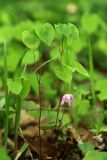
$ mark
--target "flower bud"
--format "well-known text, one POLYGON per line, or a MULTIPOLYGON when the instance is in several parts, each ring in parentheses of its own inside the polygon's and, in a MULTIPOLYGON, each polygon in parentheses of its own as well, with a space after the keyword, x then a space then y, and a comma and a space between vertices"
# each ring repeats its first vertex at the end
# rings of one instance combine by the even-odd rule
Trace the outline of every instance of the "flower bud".
POLYGON ((71 94, 67 94, 63 95, 61 102, 61 106, 62 105, 66 104, 71 107, 72 105, 72 101, 74 101, 74 96, 71 94))

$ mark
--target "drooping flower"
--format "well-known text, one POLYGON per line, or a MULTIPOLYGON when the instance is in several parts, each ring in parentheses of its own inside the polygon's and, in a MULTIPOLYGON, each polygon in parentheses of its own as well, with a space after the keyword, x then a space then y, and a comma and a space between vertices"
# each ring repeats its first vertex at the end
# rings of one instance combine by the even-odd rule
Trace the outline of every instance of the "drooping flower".
POLYGON ((61 105, 67 104, 68 106, 72 106, 72 101, 74 101, 74 96, 71 94, 64 94, 61 101, 61 105))

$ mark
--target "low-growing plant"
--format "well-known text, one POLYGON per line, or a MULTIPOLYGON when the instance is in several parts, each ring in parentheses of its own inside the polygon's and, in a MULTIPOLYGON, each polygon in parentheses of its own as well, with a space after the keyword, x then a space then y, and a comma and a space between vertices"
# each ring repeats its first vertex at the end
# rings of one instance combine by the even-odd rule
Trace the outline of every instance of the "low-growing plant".
MULTIPOLYGON (((22 36, 22 41, 24 45, 24 50, 19 59, 15 69, 12 74, 8 74, 7 63, 7 56, 8 44, 4 43, 4 77, 5 99, 5 118, 4 123, 5 133, 4 131, 5 136, 4 141, 5 146, 7 148, 9 127, 10 115, 11 108, 13 109, 15 122, 14 123, 15 147, 16 151, 17 149, 18 137, 20 129, 19 123, 20 119, 21 110, 26 98, 29 94, 32 88, 38 97, 39 109, 38 115, 39 141, 39 159, 42 159, 42 152, 41 147, 42 143, 41 136, 41 127, 48 130, 53 128, 57 130, 64 125, 64 121, 68 121, 66 122, 67 127, 71 126, 75 129, 75 134, 79 135, 76 131, 79 123, 81 122, 82 118, 90 117, 95 118, 92 114, 93 108, 91 110, 89 101, 86 99, 82 99, 81 94, 75 84, 74 80, 75 74, 79 74, 85 77, 91 82, 91 88, 92 98, 94 109, 94 113, 97 114, 96 105, 95 85, 94 80, 94 76, 93 59, 91 45, 88 41, 89 47, 89 55, 90 71, 90 75, 88 72, 78 60, 74 58, 69 59, 67 53, 68 55, 69 45, 72 49, 72 46, 75 41, 79 42, 79 32, 77 28, 74 24, 69 23, 65 24, 60 23, 53 26, 49 23, 42 24, 38 23, 31 28, 33 29, 23 31, 22 36), (43 107, 42 100, 42 94, 41 90, 43 79, 48 87, 48 80, 51 84, 51 75, 60 83, 57 87, 59 94, 58 100, 58 104, 54 106, 54 112, 49 107, 47 112, 43 107), (59 52, 57 55, 43 62, 43 57, 45 53, 42 52, 46 47, 51 55, 51 50, 55 49, 59 52), (41 126, 41 121, 42 115, 46 112, 47 117, 53 115, 53 124, 49 125, 41 126), (46 65, 51 65, 50 75, 47 74, 49 78, 45 80, 44 72, 46 65), (29 73, 28 68, 31 63, 35 64, 36 68, 34 67, 29 73), (66 120, 67 114, 68 114, 69 119, 66 120), (72 42, 71 45, 67 43, 72 42)), ((94 126, 94 128, 96 124, 96 131, 93 131, 98 135, 103 124, 104 117, 100 118, 98 122, 97 120, 94 126)), ((84 30, 91 32, 84 25, 84 30)), ((37 110, 36 106, 33 110, 37 110)), ((28 105, 32 105, 28 102, 27 100, 28 105)), ((56 94, 51 92, 52 95, 56 94)))

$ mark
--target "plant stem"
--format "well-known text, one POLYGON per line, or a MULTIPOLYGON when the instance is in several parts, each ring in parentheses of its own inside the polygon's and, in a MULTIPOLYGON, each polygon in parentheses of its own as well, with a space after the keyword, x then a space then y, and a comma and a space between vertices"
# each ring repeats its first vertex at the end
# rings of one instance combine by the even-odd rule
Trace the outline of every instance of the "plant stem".
MULTIPOLYGON (((62 69, 62 56, 63 56, 66 47, 67 39, 66 40, 64 36, 61 43, 61 49, 59 45, 59 52, 60 52, 60 56, 61 56, 61 58, 60 58, 60 69, 62 69), (65 40, 65 41, 64 40, 65 40), (65 43, 64 43, 65 42, 65 43)), ((59 117, 60 107, 62 106, 60 104, 61 103, 61 89, 60 89, 60 101, 59 100, 58 111, 57 111, 56 124, 55 124, 55 127, 57 127, 57 123, 58 123, 58 117, 59 117)))
POLYGON ((41 64, 35 69, 34 73, 35 73, 39 70, 45 65, 50 62, 56 59, 57 58, 52 58, 50 59, 45 62, 41 64))
POLYGON ((56 120, 55 127, 57 128, 58 119, 60 111, 61 103, 61 90, 60 92, 60 98, 58 107, 56 120))
MULTIPOLYGON (((38 76, 37 79, 37 80, 39 88, 38 87, 39 93, 39 103, 40 107, 39 114, 39 144, 40 152, 39 159, 41 160, 42 154, 41 146, 42 148, 41 144, 42 146, 41 137, 41 131, 40 133, 41 129, 41 120, 42 112, 41 99, 41 70, 42 64, 40 64, 39 78, 38 76)), ((39 59, 40 57, 40 52, 39 54, 39 59)))
MULTIPOLYGON (((19 94, 18 96, 17 94, 16 99, 16 109, 15 124, 15 148, 17 151, 17 144, 18 134, 19 124, 20 118, 21 106, 22 100, 19 94)), ((21 71, 21 67, 22 61, 26 53, 27 49, 28 48, 25 48, 17 64, 16 68, 14 72, 13 78, 16 78, 14 77, 19 76, 20 78, 21 71)))
POLYGON ((63 120, 65 112, 64 114, 64 112, 63 110, 62 116, 60 121, 60 125, 62 125, 63 120))
POLYGON ((7 143, 8 135, 9 121, 9 102, 8 91, 7 80, 8 76, 7 65, 7 55, 6 46, 6 42, 4 42, 4 82, 5 96, 5 104, 6 114, 5 125, 4 123, 5 127, 4 140, 5 147, 7 148, 7 143))
POLYGON ((39 156, 40 160, 41 160, 41 153, 42 155, 41 150, 41 131, 40 133, 41 129, 41 117, 42 113, 41 102, 41 97, 40 92, 41 94, 40 88, 40 84, 41 76, 40 74, 38 83, 39 85, 39 103, 40 107, 39 118, 39 138, 40 152, 40 158, 39 156))
POLYGON ((96 105, 96 101, 95 90, 94 77, 94 68, 93 59, 92 48, 90 38, 88 43, 89 47, 89 62, 90 74, 91 88, 92 95, 93 105, 95 106, 96 105))
POLYGON ((18 133, 19 125, 20 117, 21 107, 21 103, 22 101, 20 96, 17 96, 16 110, 15 124, 15 149, 17 149, 17 145, 18 133))
POLYGON ((62 67, 62 60, 64 52, 66 47, 67 39, 64 37, 63 36, 61 43, 61 49, 59 45, 60 60, 60 70, 62 67))

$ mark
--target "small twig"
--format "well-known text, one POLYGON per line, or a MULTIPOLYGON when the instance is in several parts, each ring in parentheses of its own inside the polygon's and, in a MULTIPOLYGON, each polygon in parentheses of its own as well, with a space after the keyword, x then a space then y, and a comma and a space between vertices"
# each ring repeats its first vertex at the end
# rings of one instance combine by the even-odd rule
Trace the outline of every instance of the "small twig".
POLYGON ((35 73, 39 70, 45 65, 55 59, 56 59, 56 57, 51 59, 50 59, 45 62, 41 64, 35 69, 34 73, 35 73))

